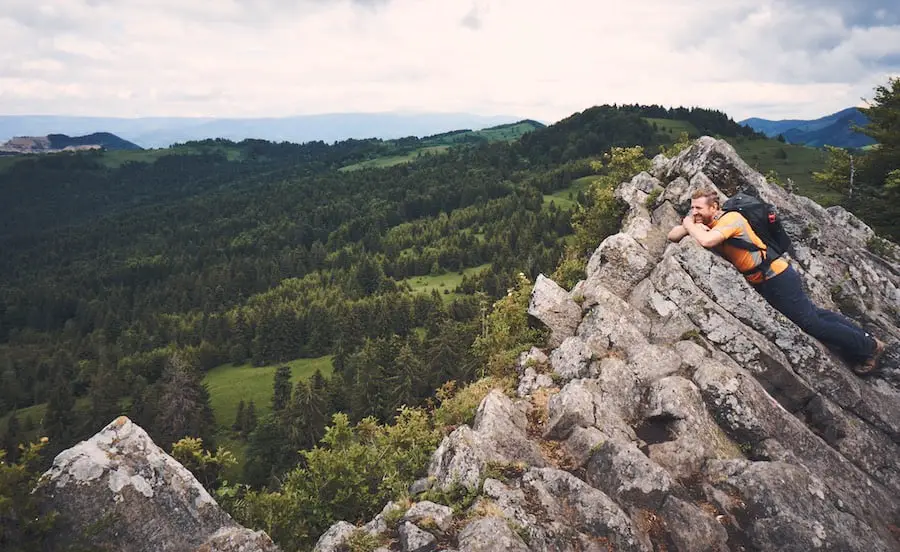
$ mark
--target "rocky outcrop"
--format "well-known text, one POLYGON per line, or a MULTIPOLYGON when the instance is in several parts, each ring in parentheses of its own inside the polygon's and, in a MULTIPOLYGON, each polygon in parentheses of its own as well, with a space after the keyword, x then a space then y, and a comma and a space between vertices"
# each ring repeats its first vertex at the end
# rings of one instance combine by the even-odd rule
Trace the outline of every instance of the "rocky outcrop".
POLYGON ((900 372, 895 363, 864 379, 854 374, 849 364, 770 307, 730 264, 689 239, 669 244, 665 235, 681 218, 696 187, 715 186, 724 197, 743 190, 775 204, 796 247, 791 262, 804 279, 813 300, 822 307, 845 313, 886 342, 900 341, 900 250, 891 244, 870 252, 871 229, 842 208, 827 209, 770 183, 744 163, 726 142, 704 137, 674 158, 655 157, 651 170, 619 185, 615 194, 629 206, 620 232, 598 245, 581 282, 568 292, 542 275, 536 283, 528 312, 552 331, 544 356, 533 351, 519 358, 519 382, 514 398, 496 389, 483 402, 473 427, 460 426, 442 442, 429 467, 430 492, 463 488, 480 496, 469 508, 455 510, 453 524, 418 524, 418 528, 434 535, 440 548, 463 550, 679 550, 684 551, 771 550, 900 551, 900 372))
POLYGON ((155 445, 144 430, 123 416, 118 418, 94 436, 59 454, 41 480, 38 490, 46 506, 60 513, 53 537, 57 545, 48 544, 48 549, 59 549, 76 544, 88 549, 136 552, 165 550, 190 552, 276 552, 277 548, 265 533, 252 531, 235 523, 187 469, 155 445))

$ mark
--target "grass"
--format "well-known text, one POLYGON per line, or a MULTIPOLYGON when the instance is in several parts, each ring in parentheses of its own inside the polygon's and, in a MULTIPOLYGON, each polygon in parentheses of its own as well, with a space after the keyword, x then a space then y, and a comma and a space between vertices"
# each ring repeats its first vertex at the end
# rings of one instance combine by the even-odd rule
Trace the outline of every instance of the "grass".
POLYGON ((222 365, 211 370, 205 375, 204 380, 210 393, 210 400, 218 428, 230 428, 235 419, 239 402, 243 400, 247 403, 254 401, 258 418, 261 418, 271 410, 271 399, 273 390, 274 374, 279 366, 286 365, 291 366, 292 376, 291 381, 295 382, 302 378, 310 378, 318 369, 327 378, 332 372, 333 368, 330 356, 308 359, 301 359, 260 367, 255 367, 249 364, 235 366, 231 364, 222 365))
POLYGON ((440 154, 446 152, 450 146, 446 145, 437 145, 417 149, 404 155, 388 156, 371 159, 342 167, 338 170, 343 172, 371 168, 383 168, 410 162, 422 155, 431 154, 440 154))
MULTIPOLYGON (((15 410, 21 428, 24 427, 25 419, 30 417, 34 425, 34 429, 24 435, 23 440, 31 441, 40 437, 42 423, 47 411, 47 403, 42 403, 15 410)), ((90 399, 87 397, 76 398, 75 409, 84 412, 88 411, 90 407, 90 399)), ((0 435, 3 435, 7 431, 9 418, 13 415, 11 411, 0 418, 0 435)), ((97 428, 98 431, 103 428, 97 428)))
POLYGON ((656 124, 657 128, 662 132, 669 135, 673 140, 677 140, 679 136, 682 132, 687 132, 690 137, 699 136, 699 131, 692 123, 681 120, 677 120, 657 118, 643 118, 650 125, 656 124))
POLYGON ((560 209, 569 210, 573 209, 577 203, 577 196, 580 191, 587 190, 592 182, 599 178, 596 176, 587 176, 575 180, 566 188, 557 191, 552 194, 545 194, 543 197, 543 205, 548 206, 553 201, 560 209))
POLYGON ((826 157, 824 150, 798 145, 785 144, 773 139, 728 138, 727 140, 748 164, 763 175, 773 170, 777 173, 779 180, 784 183, 789 177, 793 180, 796 193, 810 198, 824 206, 836 205, 840 198, 839 194, 815 182, 812 178, 812 172, 824 169, 826 157))
POLYGON ((487 139, 491 141, 506 141, 508 142, 517 140, 525 134, 538 128, 533 124, 528 122, 521 122, 510 125, 502 125, 498 127, 494 127, 473 132, 473 134, 487 139))
POLYGON ((442 293, 445 289, 450 293, 460 284, 464 275, 470 275, 490 267, 489 263, 464 269, 461 274, 458 272, 448 272, 444 274, 432 276, 418 276, 402 280, 410 285, 415 293, 430 293, 435 289, 442 293))

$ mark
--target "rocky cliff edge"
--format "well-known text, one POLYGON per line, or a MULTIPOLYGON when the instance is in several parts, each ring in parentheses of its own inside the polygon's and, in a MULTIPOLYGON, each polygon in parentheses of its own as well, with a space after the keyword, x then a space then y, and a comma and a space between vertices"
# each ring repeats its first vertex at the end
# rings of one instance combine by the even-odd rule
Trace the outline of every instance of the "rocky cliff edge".
POLYGON ((518 360, 519 386, 515 395, 493 390, 481 403, 472 426, 461 426, 445 438, 431 460, 428 478, 416 483, 413 491, 465 489, 479 496, 469 509, 452 512, 445 506, 420 500, 393 526, 384 525, 385 512, 362 529, 343 522, 332 527, 316 547, 321 552, 340 550, 348 535, 359 530, 382 536, 383 550, 538 551, 680 551, 821 550, 871 552, 900 550, 900 398, 897 362, 864 379, 854 374, 851 367, 768 305, 727 262, 688 239, 669 244, 665 235, 680 219, 695 188, 712 185, 726 197, 743 190, 775 205, 795 243, 794 263, 818 306, 844 312, 887 343, 900 340, 900 255, 895 245, 878 239, 869 227, 840 207, 826 209, 769 182, 743 162, 728 143, 704 136, 672 160, 657 156, 651 169, 618 186, 616 195, 629 206, 621 231, 603 241, 589 261, 585 279, 567 291, 543 275, 536 281, 528 312, 552 330, 549 350, 532 349, 518 360), (419 507, 436 512, 423 524, 410 511, 419 507))

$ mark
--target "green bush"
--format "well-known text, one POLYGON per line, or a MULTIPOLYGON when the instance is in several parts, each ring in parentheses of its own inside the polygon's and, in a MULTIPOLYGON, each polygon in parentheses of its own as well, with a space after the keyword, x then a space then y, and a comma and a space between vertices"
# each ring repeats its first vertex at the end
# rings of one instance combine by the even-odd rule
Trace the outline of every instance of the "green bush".
POLYGON ((0 449, 0 550, 15 552, 19 551, 26 552, 43 550, 44 539, 52 531, 56 518, 55 512, 41 514, 36 496, 31 494, 41 476, 38 467, 41 451, 48 442, 45 436, 38 442, 19 446, 21 453, 16 462, 6 462, 6 450, 0 449))
POLYGON ((407 497, 410 484, 423 474, 441 436, 432 426, 425 411, 403 407, 393 425, 381 425, 369 416, 353 426, 344 413, 335 414, 319 446, 309 451, 303 451, 304 462, 286 475, 282 487, 276 491, 251 491, 233 508, 233 514, 243 523, 266 531, 284 549, 301 549, 308 546, 338 519, 357 523, 373 518, 389 500, 407 497))
POLYGON ((473 344, 473 350, 483 364, 482 378, 485 374, 501 378, 513 375, 515 361, 518 355, 532 346, 541 344, 546 337, 543 331, 530 327, 527 310, 533 285, 523 273, 519 273, 514 287, 508 290, 507 295, 494 303, 491 313, 487 317, 482 334, 477 337, 473 344))
POLYGON ((434 412, 435 425, 440 428, 450 428, 465 424, 472 424, 478 407, 483 399, 494 388, 509 389, 513 384, 513 378, 503 378, 487 377, 469 384, 457 390, 455 381, 446 382, 437 392, 437 397, 440 401, 440 405, 434 412))

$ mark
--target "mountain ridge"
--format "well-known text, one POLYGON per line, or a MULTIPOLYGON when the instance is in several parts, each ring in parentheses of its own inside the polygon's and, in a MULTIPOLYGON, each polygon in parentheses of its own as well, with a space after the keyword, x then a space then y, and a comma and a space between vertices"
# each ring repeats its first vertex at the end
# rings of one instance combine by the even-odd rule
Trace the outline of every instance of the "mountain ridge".
POLYGON ((431 113, 383 112, 379 113, 333 113, 276 117, 236 118, 192 117, 91 117, 56 115, 0 115, 0 140, 20 135, 43 135, 55 132, 76 134, 89 133, 102 128, 146 148, 166 147, 176 143, 211 138, 222 138, 238 141, 244 139, 260 139, 301 143, 312 141, 332 142, 347 139, 379 138, 386 139, 430 135, 445 132, 449 129, 482 129, 504 124, 513 124, 529 118, 521 116, 503 115, 481 115, 466 113, 431 113))
POLYGON ((95 132, 81 136, 69 136, 65 134, 53 133, 42 136, 17 136, 0 145, 0 154, 19 154, 52 153, 90 149, 127 150, 139 150, 144 149, 137 145, 108 132, 95 132))
POLYGON ((817 119, 808 120, 796 119, 774 120, 752 117, 738 122, 742 125, 747 126, 772 138, 782 135, 787 143, 818 147, 829 145, 838 147, 859 148, 873 144, 874 140, 867 136, 854 130, 853 125, 863 127, 868 123, 868 118, 858 107, 850 107, 817 119))

